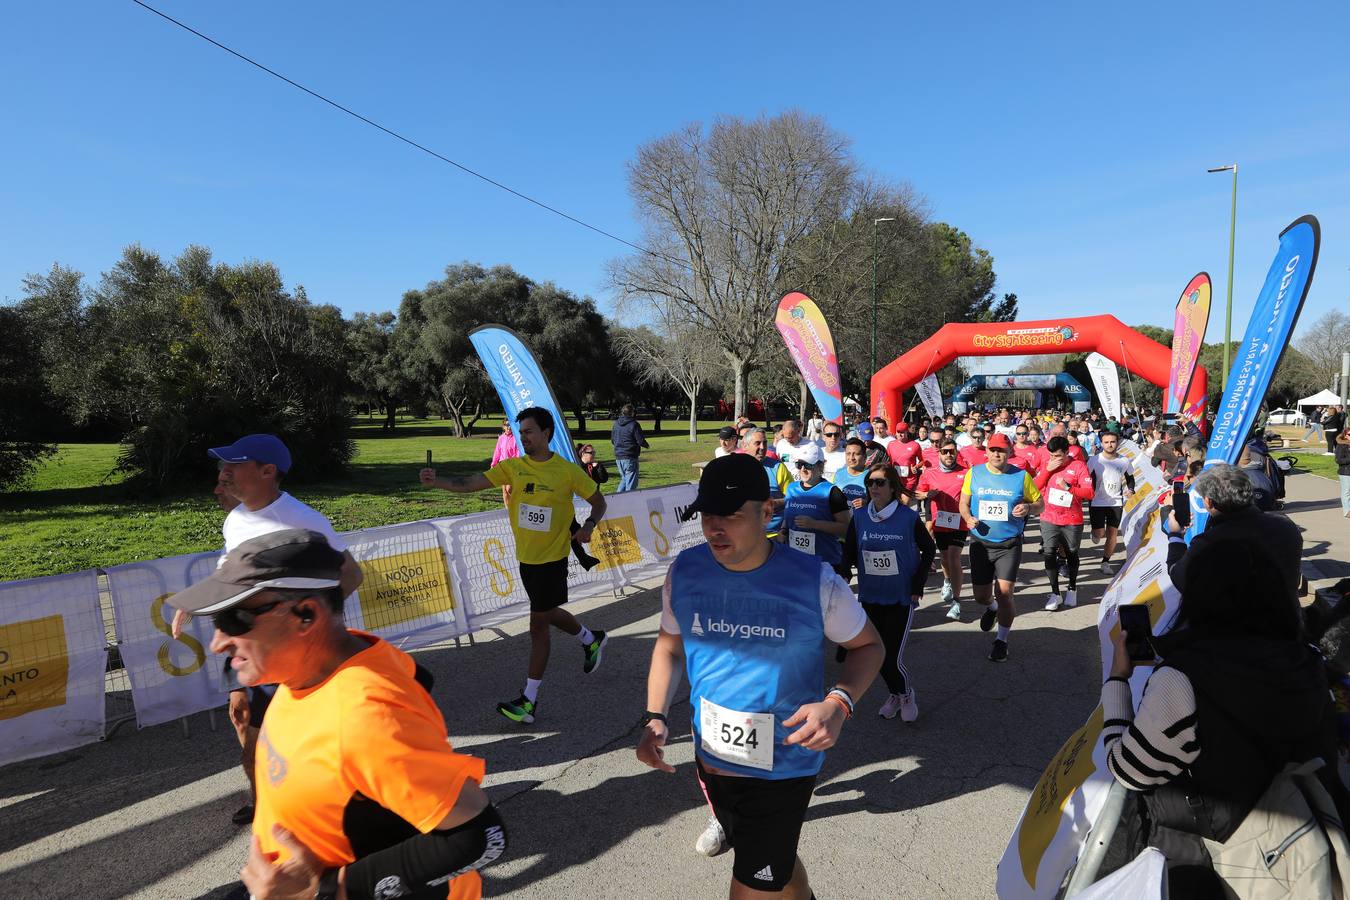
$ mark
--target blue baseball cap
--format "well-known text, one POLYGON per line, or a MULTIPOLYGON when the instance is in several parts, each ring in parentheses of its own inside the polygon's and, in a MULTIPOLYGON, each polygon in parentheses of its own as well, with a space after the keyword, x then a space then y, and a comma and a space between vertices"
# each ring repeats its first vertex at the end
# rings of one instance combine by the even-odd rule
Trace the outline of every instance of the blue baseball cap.
POLYGON ((288 472, 292 462, 290 452, 282 441, 273 434, 252 434, 241 438, 231 445, 208 450, 208 455, 224 462, 237 463, 252 461, 262 464, 272 464, 283 474, 288 472))
POLYGON ((856 433, 858 438, 864 441, 872 441, 875 437, 875 433, 873 427, 870 422, 860 422, 856 427, 856 433))

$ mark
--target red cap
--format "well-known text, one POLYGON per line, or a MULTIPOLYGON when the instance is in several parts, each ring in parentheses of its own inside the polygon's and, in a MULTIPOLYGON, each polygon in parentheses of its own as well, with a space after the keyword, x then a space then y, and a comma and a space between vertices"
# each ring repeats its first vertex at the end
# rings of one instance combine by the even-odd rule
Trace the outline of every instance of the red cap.
POLYGON ((999 448, 1005 450, 1010 450, 1010 443, 1008 437, 1001 433, 995 433, 986 440, 985 445, 986 449, 993 448, 999 448))
POLYGON ((909 427, 908 422, 901 420, 903 421, 898 422, 895 428, 897 433, 907 432, 909 427))

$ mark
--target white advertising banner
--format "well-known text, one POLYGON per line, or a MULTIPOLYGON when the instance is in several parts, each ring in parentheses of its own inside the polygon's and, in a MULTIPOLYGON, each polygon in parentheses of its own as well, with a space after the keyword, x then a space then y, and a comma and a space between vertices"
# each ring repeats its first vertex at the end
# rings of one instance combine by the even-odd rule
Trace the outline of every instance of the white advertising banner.
MULTIPOLYGON (((1100 704, 1082 727, 1069 738, 1042 775, 1011 838, 997 871, 997 891, 999 898, 1053 898, 1077 860, 1086 839, 1107 798, 1113 779, 1106 767, 1105 750, 1102 744, 1103 710, 1100 704)), ((1126 547, 1126 562, 1112 580, 1100 603, 1098 620, 1102 681, 1109 673, 1113 651, 1112 636, 1118 628, 1118 608, 1126 603, 1147 605, 1155 635, 1172 617, 1179 598, 1166 573, 1167 539, 1160 526, 1159 497, 1168 487, 1161 473, 1134 447, 1131 459, 1136 491, 1125 503, 1120 531, 1126 547)), ((1138 666, 1130 682, 1136 705, 1152 668, 1138 666)))
POLYGON ((107 658, 107 636, 100 611, 97 572, 91 570, 73 574, 0 584, 0 765, 63 751, 103 739, 105 725, 104 677, 107 658))
POLYGON ((119 651, 131 683, 138 727, 144 728, 225 704, 228 692, 223 675, 224 659, 209 650, 214 631, 210 617, 193 617, 178 638, 172 637, 171 624, 175 609, 166 602, 173 594, 209 576, 216 568, 219 552, 209 552, 128 564, 106 570, 115 614, 119 651))
POLYGON ((929 417, 938 420, 942 418, 944 409, 939 385, 936 374, 930 374, 915 385, 916 390, 922 402, 929 417))
POLYGON ((1121 417, 1121 401, 1118 370, 1114 362, 1098 353, 1094 352, 1087 356, 1085 363, 1090 374, 1099 399, 1106 415, 1119 421, 1121 417))
POLYGON ((350 552, 361 568, 364 578, 357 592, 346 599, 345 615, 348 626, 375 633, 404 650, 411 650, 451 638, 465 631, 457 611, 459 604, 439 532, 431 521, 369 529, 344 535, 350 552))

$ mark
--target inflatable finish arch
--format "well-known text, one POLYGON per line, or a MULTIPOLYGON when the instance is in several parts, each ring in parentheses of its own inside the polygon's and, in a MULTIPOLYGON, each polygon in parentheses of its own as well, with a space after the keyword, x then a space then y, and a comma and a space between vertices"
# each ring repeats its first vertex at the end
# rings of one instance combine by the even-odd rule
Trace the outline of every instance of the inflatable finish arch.
POLYGON ((954 391, 951 398, 951 412, 961 416, 968 411, 970 401, 981 391, 1028 390, 1040 392, 1047 391, 1058 391, 1071 402, 1075 413, 1088 412, 1091 408, 1091 393, 1066 372, 1047 374, 1024 374, 974 375, 954 391))
MULTIPOLYGON (((870 383, 873 414, 889 418, 903 410, 902 393, 930 373, 935 373, 961 356, 1010 356, 1097 352, 1166 391, 1170 374, 1170 349, 1134 331, 1109 314, 1090 317, 1002 323, 948 323, 935 334, 874 374, 870 383)), ((1207 371, 1197 366, 1186 403, 1202 403, 1207 393, 1207 371)))

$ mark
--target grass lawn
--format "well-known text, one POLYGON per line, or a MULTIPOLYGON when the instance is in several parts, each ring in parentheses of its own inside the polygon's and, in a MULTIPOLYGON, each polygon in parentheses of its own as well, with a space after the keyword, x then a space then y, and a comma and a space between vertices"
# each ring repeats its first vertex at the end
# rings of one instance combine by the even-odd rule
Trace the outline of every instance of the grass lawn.
MULTIPOLYGON (((41 466, 27 490, 0 494, 0 581, 36 577, 219 548, 221 514, 212 496, 213 480, 194 493, 153 497, 138 495, 113 472, 119 448, 114 444, 70 444, 41 466)), ((494 509, 501 505, 498 491, 463 496, 422 488, 416 478, 429 449, 441 474, 469 474, 486 470, 496 439, 495 419, 479 423, 485 433, 468 439, 454 439, 447 422, 402 419, 392 435, 381 432, 378 425, 359 418, 353 430, 358 450, 345 477, 331 482, 296 484, 292 493, 328 516, 339 531, 494 509)), ((700 422, 698 443, 688 442, 687 422, 665 420, 661 435, 648 435, 652 448, 642 455, 641 486, 648 487, 690 480, 697 475, 691 464, 712 458, 720 422, 700 422)), ((593 443, 612 476, 603 489, 608 493, 617 488, 618 476, 609 442, 610 420, 588 421, 588 435, 572 437, 593 443)))
POLYGON ((1282 435, 1286 447, 1274 447, 1271 452, 1276 458, 1286 455, 1296 456, 1299 460, 1295 471, 1305 471, 1335 480, 1338 478, 1338 469, 1333 456, 1324 455, 1325 441, 1317 441, 1305 444, 1301 439, 1306 430, 1300 426, 1275 426, 1268 429, 1282 435))

